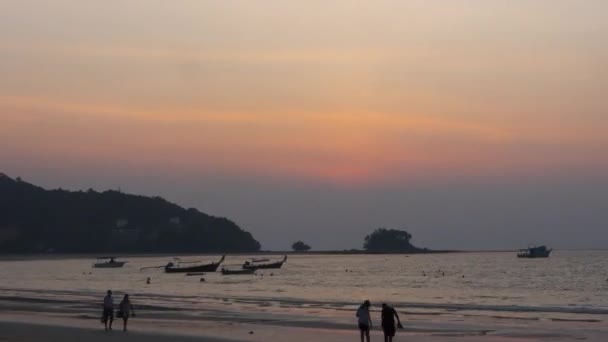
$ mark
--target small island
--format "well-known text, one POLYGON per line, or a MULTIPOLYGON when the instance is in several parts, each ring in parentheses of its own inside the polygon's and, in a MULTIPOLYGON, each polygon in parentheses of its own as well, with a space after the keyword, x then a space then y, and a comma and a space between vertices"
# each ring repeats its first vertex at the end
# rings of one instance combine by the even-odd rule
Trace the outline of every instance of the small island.
POLYGON ((292 250, 295 252, 307 252, 311 250, 311 246, 310 246, 302 241, 297 241, 292 244, 292 250))
POLYGON ((412 235, 406 231, 400 230, 382 228, 378 228, 373 232, 365 237, 364 246, 365 251, 369 253, 422 253, 429 252, 429 250, 425 248, 419 248, 411 244, 412 235))

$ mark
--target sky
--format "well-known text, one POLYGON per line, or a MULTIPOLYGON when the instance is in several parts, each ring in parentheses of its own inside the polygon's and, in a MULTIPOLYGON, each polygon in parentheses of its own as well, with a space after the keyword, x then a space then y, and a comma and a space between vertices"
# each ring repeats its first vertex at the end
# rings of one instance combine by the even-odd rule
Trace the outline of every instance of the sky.
POLYGON ((364 236, 379 227, 409 230, 418 246, 458 249, 503 249, 524 247, 531 243, 545 243, 558 248, 608 248, 608 20, 608 1, 544 0, 279 1, 119 0, 110 1, 68 0, 3 0, 0 4, 0 171, 49 188, 113 190, 160 196, 184 206, 227 217, 255 235, 265 249, 286 249, 299 238, 318 250, 361 248, 364 236))

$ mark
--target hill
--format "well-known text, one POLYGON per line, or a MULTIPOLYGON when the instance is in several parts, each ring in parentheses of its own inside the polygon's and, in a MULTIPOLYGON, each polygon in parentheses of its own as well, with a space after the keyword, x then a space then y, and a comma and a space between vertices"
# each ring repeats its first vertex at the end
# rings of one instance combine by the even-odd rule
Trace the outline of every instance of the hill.
POLYGON ((378 228, 373 232, 365 237, 364 244, 365 250, 369 253, 422 253, 429 252, 427 248, 421 249, 411 244, 412 235, 406 231, 400 230, 382 228, 378 228))
POLYGON ((25 182, 18 178, 14 179, 0 173, 0 253, 27 253, 52 251, 62 253, 117 252, 190 252, 195 253, 218 252, 259 252, 260 244, 247 232, 228 219, 210 216, 195 209, 186 209, 158 197, 149 197, 127 194, 117 191, 98 192, 93 190, 84 191, 48 190, 25 182))

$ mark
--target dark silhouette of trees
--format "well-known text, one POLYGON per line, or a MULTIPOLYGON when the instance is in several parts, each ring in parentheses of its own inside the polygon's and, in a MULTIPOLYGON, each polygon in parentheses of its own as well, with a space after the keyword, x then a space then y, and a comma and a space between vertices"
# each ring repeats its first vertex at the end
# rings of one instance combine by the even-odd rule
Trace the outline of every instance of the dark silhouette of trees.
POLYGON ((369 252, 391 253, 408 252, 417 252, 422 250, 412 245, 410 241, 413 236, 406 231, 394 230, 395 229, 377 228, 372 234, 365 236, 364 248, 369 252))
POLYGON ((0 252, 19 253, 52 251, 70 253, 99 252, 191 252, 195 253, 212 252, 255 252, 260 250, 260 244, 250 234, 228 219, 210 216, 195 209, 186 209, 158 197, 147 197, 127 194, 117 191, 97 192, 91 189, 86 191, 46 190, 23 181, 13 179, 0 173, 0 252))
POLYGON ((305 243, 301 241, 298 241, 292 244, 292 249, 297 252, 305 252, 310 250, 311 248, 310 246, 305 243))

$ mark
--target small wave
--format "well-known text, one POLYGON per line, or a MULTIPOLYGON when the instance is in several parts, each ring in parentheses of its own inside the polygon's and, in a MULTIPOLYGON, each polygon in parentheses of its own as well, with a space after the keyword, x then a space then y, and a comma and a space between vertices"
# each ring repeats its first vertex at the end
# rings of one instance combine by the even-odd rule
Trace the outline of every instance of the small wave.
POLYGON ((592 319, 570 319, 556 318, 552 318, 549 320, 556 322, 575 322, 594 323, 598 323, 602 322, 602 320, 592 319))
MULTIPOLYGON (((234 303, 257 305, 261 307, 272 305, 287 305, 295 307, 315 307, 333 310, 352 309, 358 306, 360 302, 309 300, 305 299, 278 297, 250 297, 236 296, 232 297, 208 296, 189 296, 143 293, 133 295, 150 304, 150 308, 165 310, 167 309, 182 310, 184 305, 192 306, 207 301, 218 302, 224 302, 228 300, 234 303)), ((401 311, 409 309, 436 310, 441 310, 449 312, 468 311, 501 312, 537 313, 600 314, 608 314, 608 308, 580 306, 535 306, 501 305, 466 303, 431 303, 409 302, 392 302, 394 306, 401 311)), ((98 293, 86 291, 41 291, 22 289, 0 289, 1 290, 8 290, 12 293, 0 297, 4 300, 25 302, 30 301, 51 302, 78 301, 89 300, 84 296, 90 296, 91 301, 98 297, 98 293)))
POLYGON ((494 315, 489 317, 496 319, 515 320, 534 321, 538 321, 541 319, 538 317, 523 317, 505 316, 498 316, 494 315))
MULTIPOLYGON (((405 302, 394 302, 394 306, 399 309, 403 309, 407 308, 414 309, 437 309, 449 311, 480 311, 509 312, 552 313, 589 314, 608 314, 608 309, 604 308, 592 307, 569 306, 565 307, 551 306, 529 306, 507 305, 468 304, 452 303, 427 303, 405 302)), ((356 302, 335 302, 309 301, 297 299, 277 298, 239 298, 235 300, 247 302, 252 304, 256 302, 264 303, 265 302, 286 303, 304 306, 309 306, 313 305, 331 308, 342 307, 355 307, 360 303, 356 302)))

